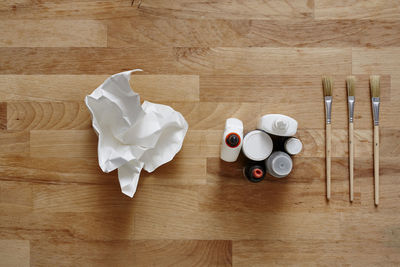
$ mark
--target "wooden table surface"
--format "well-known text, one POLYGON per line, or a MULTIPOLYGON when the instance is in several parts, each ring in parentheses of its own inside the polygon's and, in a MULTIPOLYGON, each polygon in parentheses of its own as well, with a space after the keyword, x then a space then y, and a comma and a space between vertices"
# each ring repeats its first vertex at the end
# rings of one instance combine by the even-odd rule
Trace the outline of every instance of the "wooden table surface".
POLYGON ((202 266, 315 265, 400 266, 400 5, 397 0, 374 1, 316 0, 224 0, 216 1, 194 0, 80 0, 13 0, 0 2, 0 266, 202 266), (133 88, 145 100, 169 105, 183 114, 190 126, 182 149, 173 161, 150 173, 142 173, 136 195, 131 199, 121 193, 116 172, 102 174, 97 161, 97 137, 92 129, 90 115, 82 100, 111 74, 140 67, 145 71, 132 77, 133 88), (258 117, 269 113, 282 113, 296 118, 299 123, 298 135, 304 143, 304 151, 294 158, 294 170, 288 178, 279 180, 268 177, 259 184, 249 183, 242 175, 243 159, 229 165, 219 160, 219 146, 225 120, 230 116, 244 120, 246 132, 255 128, 258 117), (373 203, 372 119, 368 82, 369 74, 381 74, 381 199, 379 208, 373 203), (329 203, 325 200, 324 127, 324 112, 321 77, 324 73, 334 77, 332 188, 332 198, 329 203), (347 109, 345 79, 350 73, 357 76, 355 119, 355 202, 349 203, 347 128, 347 109))

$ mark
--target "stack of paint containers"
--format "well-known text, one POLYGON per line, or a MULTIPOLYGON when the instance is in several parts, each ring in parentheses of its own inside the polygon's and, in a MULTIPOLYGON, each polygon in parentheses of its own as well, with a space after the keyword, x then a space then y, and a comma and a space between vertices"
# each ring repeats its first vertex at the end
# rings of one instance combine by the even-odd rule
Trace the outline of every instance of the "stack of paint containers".
POLYGON ((266 173, 277 178, 282 178, 289 175, 293 167, 291 156, 295 155, 301 152, 302 148, 302 144, 300 140, 294 136, 297 131, 297 121, 290 117, 278 114, 269 114, 261 117, 258 122, 257 129, 249 132, 243 137, 243 124, 240 120, 233 118, 227 120, 223 137, 221 149, 221 159, 228 162, 232 162, 236 161, 241 150, 247 160, 244 170, 244 174, 250 182, 259 182, 263 180, 266 173))

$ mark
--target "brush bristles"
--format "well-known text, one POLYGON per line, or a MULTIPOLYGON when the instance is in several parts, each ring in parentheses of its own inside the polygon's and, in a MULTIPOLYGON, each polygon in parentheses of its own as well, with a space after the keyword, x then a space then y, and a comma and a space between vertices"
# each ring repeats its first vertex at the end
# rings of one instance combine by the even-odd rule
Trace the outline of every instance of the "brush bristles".
POLYGON ((355 76, 348 76, 346 80, 348 96, 354 96, 355 94, 355 83, 356 81, 355 76))
POLYGON ((332 94, 333 82, 331 77, 324 77, 326 76, 322 77, 322 81, 324 93, 324 96, 332 96, 332 94))
POLYGON ((370 78, 370 83, 371 93, 372 97, 380 97, 380 76, 378 75, 371 75, 370 78))

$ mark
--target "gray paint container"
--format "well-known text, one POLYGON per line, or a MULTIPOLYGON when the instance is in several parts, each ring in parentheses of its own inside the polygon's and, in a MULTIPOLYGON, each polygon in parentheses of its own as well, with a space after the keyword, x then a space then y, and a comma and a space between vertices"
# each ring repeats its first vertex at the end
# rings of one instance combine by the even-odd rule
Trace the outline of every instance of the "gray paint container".
POLYGON ((285 177, 290 174, 291 170, 292 170, 293 164, 291 157, 286 153, 281 151, 274 151, 266 161, 266 168, 268 173, 273 176, 277 178, 281 178, 285 177))

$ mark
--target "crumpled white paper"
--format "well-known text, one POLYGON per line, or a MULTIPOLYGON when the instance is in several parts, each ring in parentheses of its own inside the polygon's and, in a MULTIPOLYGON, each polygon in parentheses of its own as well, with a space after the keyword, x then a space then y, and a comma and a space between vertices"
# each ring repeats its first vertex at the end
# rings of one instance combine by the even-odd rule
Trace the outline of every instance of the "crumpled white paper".
POLYGON ((132 90, 129 84, 131 73, 139 70, 132 70, 113 75, 89 95, 85 97, 85 102, 92 115, 92 125, 99 138, 98 145, 98 159, 101 169, 107 173, 118 168, 118 176, 122 192, 132 198, 135 193, 142 168, 149 172, 153 171, 159 166, 172 160, 176 153, 180 150, 189 125, 182 115, 168 106, 145 101, 140 106, 140 96, 132 90))

